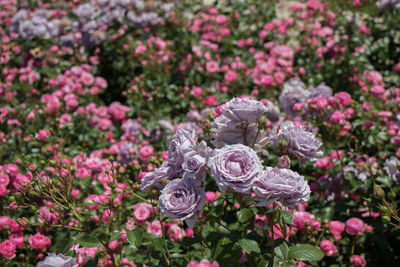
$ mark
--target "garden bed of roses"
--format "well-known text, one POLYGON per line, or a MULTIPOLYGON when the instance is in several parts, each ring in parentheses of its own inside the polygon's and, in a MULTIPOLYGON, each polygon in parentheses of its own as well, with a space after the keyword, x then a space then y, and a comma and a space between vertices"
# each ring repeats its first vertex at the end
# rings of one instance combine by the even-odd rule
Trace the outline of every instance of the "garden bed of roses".
POLYGON ((233 0, 69 0, 0 0, 0 266, 74 267, 79 266, 269 266, 400 266, 400 200, 400 0, 285 1, 233 0))

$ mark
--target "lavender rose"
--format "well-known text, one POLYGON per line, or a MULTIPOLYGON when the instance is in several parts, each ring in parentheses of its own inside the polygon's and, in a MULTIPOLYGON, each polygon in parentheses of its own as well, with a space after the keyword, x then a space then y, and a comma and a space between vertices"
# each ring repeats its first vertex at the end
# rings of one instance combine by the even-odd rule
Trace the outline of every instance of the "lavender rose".
POLYGON ((253 149, 257 152, 261 152, 269 140, 266 137, 267 133, 262 129, 259 133, 257 124, 253 123, 253 124, 247 126, 245 132, 241 123, 232 123, 225 115, 221 115, 216 118, 212 124, 212 130, 215 141, 211 141, 215 147, 220 148, 226 145, 238 144, 238 143, 251 146, 254 144, 253 149))
POLYGON ((304 129, 304 127, 298 127, 293 124, 293 122, 289 122, 288 124, 279 131, 277 135, 279 142, 283 140, 287 143, 287 147, 288 151, 294 154, 298 159, 303 160, 314 160, 318 157, 323 156, 323 152, 319 150, 322 144, 315 136, 312 132, 309 132, 304 129))
POLYGON ((397 166, 397 165, 400 161, 395 157, 393 156, 388 159, 385 160, 384 164, 384 168, 387 172, 397 184, 400 184, 400 172, 397 166))
POLYGON ((151 189, 155 189, 159 190, 163 188, 164 186, 164 180, 169 180, 173 179, 177 177, 173 169, 169 166, 168 162, 164 162, 161 167, 160 167, 156 169, 152 172, 147 173, 142 179, 141 185, 141 189, 143 192, 147 192, 151 190, 151 189))
POLYGON ((234 98, 229 101, 226 105, 221 111, 222 114, 230 120, 235 123, 257 123, 260 118, 267 113, 267 109, 263 103, 249 98, 234 98))
POLYGON ((48 255, 44 260, 37 263, 36 267, 74 267, 79 265, 74 263, 77 261, 73 258, 68 256, 65 256, 62 254, 48 253, 48 255))
POLYGON ((190 228, 194 228, 195 221, 202 213, 206 198, 204 190, 197 188, 190 180, 186 179, 175 179, 166 185, 162 191, 160 197, 160 210, 162 215, 170 218, 174 220, 185 220, 187 224, 190 228))
POLYGON ((289 207, 293 207, 296 203, 309 201, 310 193, 310 189, 307 183, 304 179, 304 177, 289 169, 283 169, 267 167, 258 177, 253 186, 253 190, 256 195, 255 200, 259 201, 258 206, 268 206, 272 203, 277 200, 289 207))
POLYGON ((308 97, 309 93, 306 89, 305 91, 305 86, 299 78, 293 78, 287 82, 283 84, 283 89, 280 95, 279 100, 282 109, 287 115, 292 116, 297 116, 298 114, 293 109, 294 104, 299 103, 304 103, 308 97))
POLYGON ((197 146, 196 151, 194 150, 187 152, 184 156, 184 162, 182 166, 184 171, 183 178, 186 179, 192 179, 192 181, 196 186, 200 186, 201 182, 205 180, 206 176, 206 162, 208 154, 208 148, 206 143, 203 141, 197 146))
POLYGON ((262 171, 263 167, 262 164, 255 151, 249 147, 241 144, 237 144, 233 145, 227 145, 220 149, 216 149, 210 157, 208 164, 212 174, 215 178, 218 186, 221 192, 225 192, 229 188, 236 192, 243 193, 249 193, 255 180, 262 171))
POLYGON ((182 165, 184 162, 184 154, 192 150, 196 147, 196 142, 194 138, 194 132, 191 133, 183 129, 178 129, 176 133, 172 139, 170 145, 168 152, 168 162, 170 166, 174 168, 178 175, 183 173, 182 165))

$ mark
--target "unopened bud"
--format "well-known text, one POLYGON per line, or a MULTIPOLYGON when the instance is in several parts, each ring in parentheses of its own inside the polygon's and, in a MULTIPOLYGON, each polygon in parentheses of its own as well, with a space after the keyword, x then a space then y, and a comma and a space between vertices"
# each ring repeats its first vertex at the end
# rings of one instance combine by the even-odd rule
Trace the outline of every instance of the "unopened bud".
POLYGON ((391 218, 388 216, 384 216, 383 215, 382 220, 385 224, 389 224, 391 222, 391 218))
POLYGON ((288 155, 285 155, 281 156, 278 160, 278 166, 281 168, 290 168, 290 157, 288 155))
POLYGON ((259 119, 258 124, 258 130, 261 130, 265 128, 266 126, 266 118, 267 117, 263 116, 259 119))
POLYGON ((112 162, 116 159, 111 155, 110 157, 109 155, 109 161, 112 162))
POLYGON ((379 185, 375 184, 374 185, 374 195, 378 198, 382 198, 386 195, 385 194, 383 190, 379 185))
POLYGON ((396 199, 396 193, 391 189, 389 193, 388 192, 388 196, 389 200, 393 200, 392 201, 396 199))
POLYGON ((282 138, 282 139, 279 140, 278 145, 280 150, 285 150, 287 146, 287 142, 286 140, 282 138))

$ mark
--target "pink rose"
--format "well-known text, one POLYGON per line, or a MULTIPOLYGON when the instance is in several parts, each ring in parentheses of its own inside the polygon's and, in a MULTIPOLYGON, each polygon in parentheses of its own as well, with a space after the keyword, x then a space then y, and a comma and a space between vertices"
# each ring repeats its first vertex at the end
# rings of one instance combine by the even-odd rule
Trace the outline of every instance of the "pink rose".
POLYGON ((330 256, 334 255, 337 251, 337 249, 335 245, 330 241, 325 239, 325 240, 322 241, 320 245, 321 250, 328 256, 330 256))
POLYGON ((351 235, 355 235, 359 234, 363 231, 364 227, 364 224, 362 220, 358 218, 352 218, 346 221, 346 232, 351 235))
POLYGON ((210 61, 206 63, 206 68, 207 72, 213 73, 218 71, 219 67, 218 63, 214 61, 210 61))
POLYGON ((76 257, 78 265, 83 265, 88 257, 95 257, 98 250, 97 248, 77 248, 75 249, 77 257, 76 257))
POLYGON ((42 249, 51 245, 51 240, 47 237, 39 233, 34 234, 36 235, 30 235, 28 239, 28 242, 31 247, 35 249, 42 249))
POLYGON ((366 266, 366 261, 364 257, 362 256, 357 255, 353 255, 351 261, 352 266, 366 266))
POLYGON ((313 108, 317 110, 319 110, 323 109, 327 106, 328 102, 326 97, 324 96, 318 96, 313 98, 308 101, 308 105, 313 108))
POLYGON ((378 97, 382 96, 384 94, 385 90, 382 86, 376 85, 375 85, 371 88, 371 92, 373 96, 378 97))
POLYGON ((330 120, 330 122, 334 124, 337 124, 342 123, 345 118, 344 114, 340 111, 336 111, 331 115, 330 120))
POLYGON ((147 220, 154 212, 153 208, 150 204, 146 203, 138 203, 134 205, 134 215, 137 221, 139 222, 143 222, 147 220))
POLYGON ((125 113, 130 110, 130 108, 121 104, 120 102, 112 102, 108 109, 109 114, 111 115, 114 120, 123 120, 125 117, 125 113))
POLYGON ((9 236, 9 240, 14 243, 17 248, 22 248, 24 245, 24 236, 22 234, 18 233, 15 233, 9 236))
POLYGON ((339 102, 342 107, 343 107, 347 106, 351 104, 351 95, 346 92, 340 92, 336 94, 335 97, 339 102))
POLYGON ((330 232, 334 235, 341 235, 345 228, 345 224, 339 221, 331 221, 329 222, 329 226, 330 232))
POLYGON ((139 152, 140 156, 144 159, 146 159, 152 156, 154 152, 154 148, 152 146, 148 145, 146 145, 141 148, 139 152))
POLYGON ((173 241, 177 242, 182 238, 185 236, 185 231, 181 228, 179 227, 177 223, 171 223, 168 229, 168 233, 170 237, 173 241))
POLYGON ((146 222, 147 228, 147 232, 155 235, 159 237, 162 237, 163 233, 162 234, 162 229, 160 221, 156 220, 155 219, 152 223, 146 222))
POLYGON ((203 259, 205 260, 203 260, 199 262, 191 262, 185 267, 219 267, 219 265, 217 261, 215 261, 212 263, 211 263, 207 260, 203 259))
POLYGON ((16 255, 15 256, 16 245, 12 242, 8 240, 6 240, 0 244, 0 254, 5 258, 9 260, 14 258, 16 255))
POLYGON ((235 81, 237 78, 237 76, 236 72, 235 72, 231 70, 229 70, 225 75, 225 80, 229 83, 235 81))
POLYGON ((310 226, 315 220, 315 216, 307 212, 303 211, 297 211, 293 213, 293 217, 294 227, 295 227, 300 230, 305 230, 307 229, 307 225, 310 226))

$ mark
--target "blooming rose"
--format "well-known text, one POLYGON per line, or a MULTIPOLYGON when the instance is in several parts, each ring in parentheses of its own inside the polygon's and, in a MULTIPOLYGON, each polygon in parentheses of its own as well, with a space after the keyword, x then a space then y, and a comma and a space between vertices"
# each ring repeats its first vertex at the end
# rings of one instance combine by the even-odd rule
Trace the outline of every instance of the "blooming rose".
POLYGON ((283 89, 279 97, 279 101, 282 109, 286 114, 290 116, 294 116, 299 115, 293 110, 293 106, 297 103, 304 103, 309 94, 309 93, 306 89, 305 91, 305 86, 299 78, 293 78, 283 84, 283 89))
POLYGON ((51 245, 51 240, 47 237, 39 233, 34 234, 36 235, 30 235, 28 239, 28 242, 31 247, 35 249, 42 249, 46 247, 51 245))
POLYGON ((315 160, 316 157, 321 157, 324 153, 318 149, 323 145, 315 136, 312 132, 308 132, 301 126, 300 128, 296 126, 291 121, 278 132, 278 140, 284 140, 287 144, 287 149, 297 157, 303 160, 315 160))
POLYGON ((5 258, 9 260, 14 258, 16 255, 15 256, 16 245, 12 242, 8 240, 6 240, 0 244, 0 254, 5 258))
POLYGON ((173 223, 169 225, 168 230, 168 234, 173 241, 177 242, 185 235, 185 231, 181 228, 179 227, 177 223, 173 223))
POLYGON ((337 251, 337 249, 335 245, 330 241, 325 239, 325 240, 322 241, 320 245, 321 250, 328 256, 330 256, 334 255, 337 251))
POLYGON ((183 173, 182 165, 184 161, 184 154, 192 150, 196 147, 196 142, 194 138, 194 132, 191 133, 183 129, 178 129, 176 133, 172 139, 170 145, 168 152, 168 162, 170 165, 177 173, 179 175, 183 173))
POLYGON ((307 229, 307 225, 311 225, 314 221, 315 220, 315 216, 307 212, 303 211, 297 211, 293 213, 293 219, 294 227, 295 227, 300 230, 305 230, 307 229))
POLYGON ((234 98, 225 104, 227 105, 220 112, 231 121, 235 123, 257 123, 260 118, 266 114, 268 110, 262 102, 258 101, 248 98, 234 98))
POLYGON ((77 257, 77 262, 79 265, 83 265, 88 257, 95 257, 98 250, 98 248, 77 248, 75 249, 77 257))
POLYGON ((224 115, 221 115, 215 119, 212 125, 212 131, 214 134, 215 141, 212 142, 218 149, 226 145, 238 144, 238 143, 247 145, 254 144, 254 151, 260 152, 266 144, 268 140, 266 137, 266 131, 258 132, 257 124, 254 123, 247 126, 245 131, 242 123, 232 122, 229 118, 224 115), (257 139, 254 141, 255 137, 257 139))
POLYGON ((164 185, 163 180, 168 180, 172 179, 176 177, 173 169, 169 166, 168 162, 164 162, 161 167, 157 168, 153 172, 149 172, 142 178, 141 189, 143 192, 147 192, 151 190, 152 189, 158 189, 158 190, 162 189, 164 185))
POLYGON ((331 221, 329 222, 329 226, 330 232, 334 235, 341 235, 345 228, 345 224, 339 221, 331 221))
POLYGON ((192 178, 196 176, 198 176, 200 181, 201 180, 205 180, 204 179, 206 175, 205 168, 206 159, 197 154, 195 151, 191 151, 185 155, 185 160, 182 166, 185 172, 183 178, 192 178))
POLYGON ((353 255, 351 259, 351 262, 352 266, 366 266, 367 263, 366 262, 365 258, 362 256, 357 255, 353 255))
MULTIPOLYGON (((384 168, 389 175, 391 176, 394 181, 398 184, 400 183, 400 172, 398 168, 397 169, 397 165, 400 161, 394 156, 391 157, 385 160, 384 164, 384 168)), ((0 175, 1 177, 1 172, 0 175)))
POLYGON ((146 203, 136 203, 134 206, 134 215, 137 221, 142 222, 146 220, 153 214, 154 214, 154 210, 152 206, 150 204, 146 203))
POLYGON ((364 224, 362 220, 358 218, 350 218, 350 219, 346 221, 346 232, 351 235, 356 235, 362 232, 364 228, 364 224))
POLYGON ((196 188, 190 180, 184 179, 175 179, 168 183, 162 191, 160 197, 160 211, 163 216, 172 218, 174 220, 185 220, 190 228, 193 228, 195 221, 195 219, 201 215, 206 199, 205 192, 201 189, 196 188))
POLYGON ((307 183, 304 179, 304 177, 289 169, 283 169, 267 167, 258 177, 254 183, 253 190, 256 195, 255 200, 259 202, 256 206, 268 206, 277 200, 281 201, 285 206, 293 207, 296 203, 309 201, 310 193, 310 189, 307 183))
POLYGON ((156 220, 154 220, 154 221, 150 223, 151 222, 146 222, 147 227, 146 231, 149 233, 153 234, 159 237, 162 237, 163 233, 162 232, 162 227, 160 221, 156 220))
POLYGON ((234 145, 227 145, 220 149, 215 149, 209 159, 208 165, 212 174, 215 178, 220 191, 224 193, 229 188, 236 192, 243 193, 248 193, 261 172, 262 172, 263 168, 262 164, 255 151, 249 147, 241 144, 236 144, 234 145))
POLYGON ((67 256, 65 256, 62 254, 48 253, 48 254, 44 260, 37 263, 36 267, 72 267, 77 266, 79 265, 75 264, 76 260, 74 258, 67 256))

